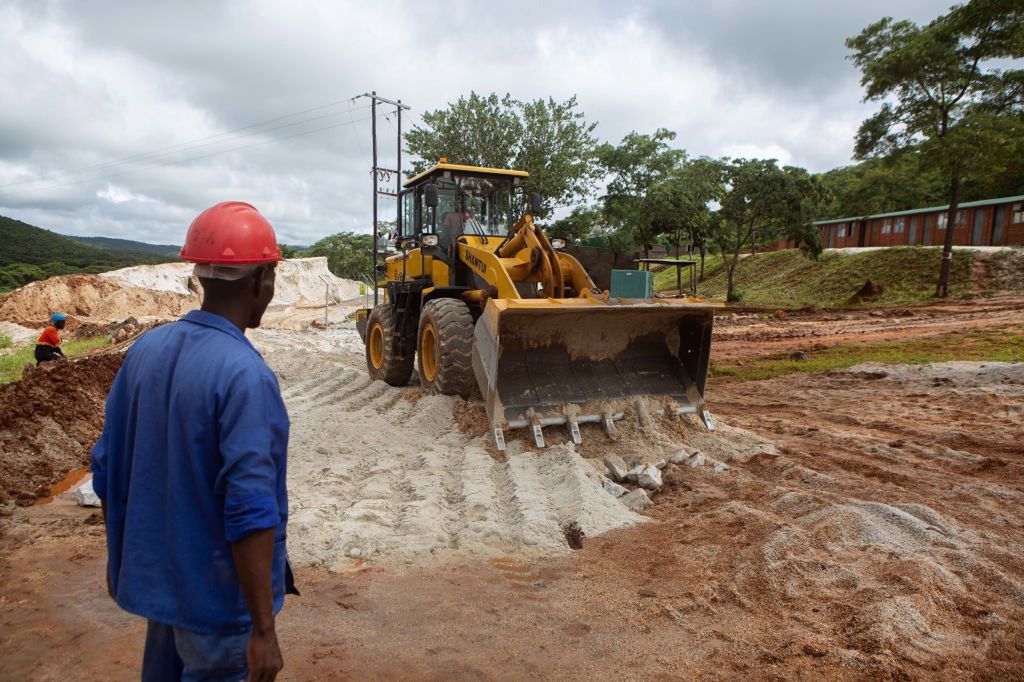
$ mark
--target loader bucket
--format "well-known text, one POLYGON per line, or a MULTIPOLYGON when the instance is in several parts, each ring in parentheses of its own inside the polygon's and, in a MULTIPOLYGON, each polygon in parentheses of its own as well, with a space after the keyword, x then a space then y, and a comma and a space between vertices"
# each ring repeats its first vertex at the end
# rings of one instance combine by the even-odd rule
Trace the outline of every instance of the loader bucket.
POLYGON ((639 397, 670 398, 677 413, 697 413, 711 425, 703 406, 703 393, 709 361, 714 304, 667 300, 615 299, 605 302, 583 299, 489 300, 474 329, 473 366, 498 448, 504 449, 504 428, 530 428, 538 447, 544 447, 542 426, 566 425, 574 442, 580 443, 579 423, 598 422, 611 432, 614 420, 622 417, 624 405, 639 397))

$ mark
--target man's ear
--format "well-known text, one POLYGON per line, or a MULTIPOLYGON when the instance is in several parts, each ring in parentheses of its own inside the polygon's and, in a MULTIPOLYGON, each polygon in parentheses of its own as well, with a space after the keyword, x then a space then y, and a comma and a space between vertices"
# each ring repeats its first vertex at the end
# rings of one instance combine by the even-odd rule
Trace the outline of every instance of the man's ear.
POLYGON ((253 294, 258 297, 261 295, 262 283, 266 271, 264 267, 260 267, 255 271, 253 278, 253 294))

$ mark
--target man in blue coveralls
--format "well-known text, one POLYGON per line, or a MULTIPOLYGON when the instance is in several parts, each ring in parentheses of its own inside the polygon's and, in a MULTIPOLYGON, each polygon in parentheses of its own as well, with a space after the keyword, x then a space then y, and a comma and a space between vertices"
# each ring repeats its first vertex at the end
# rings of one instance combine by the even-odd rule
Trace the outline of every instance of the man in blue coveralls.
POLYGON ((93 485, 103 503, 108 545, 108 590, 120 607, 148 619, 142 680, 274 680, 283 663, 274 628, 286 592, 295 593, 286 553, 287 494, 285 477, 289 422, 275 376, 243 333, 258 326, 274 294, 276 264, 281 258, 273 228, 251 205, 227 201, 204 211, 192 223, 180 255, 194 266, 204 292, 201 309, 143 335, 129 350, 107 399, 105 427, 92 453, 93 485))

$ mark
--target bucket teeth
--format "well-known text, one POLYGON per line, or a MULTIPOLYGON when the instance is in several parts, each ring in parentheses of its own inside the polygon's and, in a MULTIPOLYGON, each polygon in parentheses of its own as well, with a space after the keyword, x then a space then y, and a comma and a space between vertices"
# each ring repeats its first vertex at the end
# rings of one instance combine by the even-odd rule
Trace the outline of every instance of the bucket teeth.
POLYGON ((578 445, 582 443, 582 438, 577 420, 573 417, 568 417, 567 422, 572 440, 574 444, 578 445))
POLYGON ((495 428, 493 433, 497 450, 503 453, 506 449, 506 442, 504 437, 502 428, 500 426, 495 428))
POLYGON ((715 430, 714 423, 711 414, 706 410, 702 410, 700 414, 702 420, 708 431, 711 432, 715 430))
POLYGON ((536 446, 539 448, 545 448, 545 443, 541 425, 536 423, 532 425, 532 430, 536 446))
POLYGON ((611 437, 615 430, 614 423, 614 418, 612 412, 609 410, 602 413, 602 423, 606 436, 611 437))

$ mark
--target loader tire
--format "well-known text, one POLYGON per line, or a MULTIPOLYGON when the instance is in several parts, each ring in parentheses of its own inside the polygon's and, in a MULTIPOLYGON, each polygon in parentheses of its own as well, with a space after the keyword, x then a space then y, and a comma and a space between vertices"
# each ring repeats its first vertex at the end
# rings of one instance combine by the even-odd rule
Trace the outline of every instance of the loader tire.
POLYGON ((417 341, 418 370, 421 384, 432 392, 447 395, 459 395, 468 399, 477 388, 472 366, 472 357, 474 322, 468 306, 461 300, 450 298, 442 298, 429 301, 424 305, 421 313, 417 341))
POLYGON ((391 304, 382 304, 375 307, 368 318, 365 347, 366 360, 369 376, 375 380, 381 380, 393 386, 404 386, 408 384, 413 369, 414 355, 410 349, 403 353, 399 341, 395 337, 395 319, 391 304))

